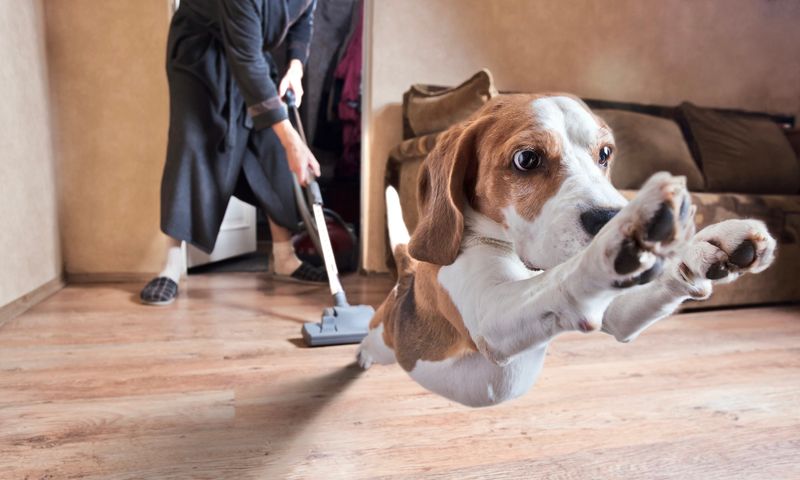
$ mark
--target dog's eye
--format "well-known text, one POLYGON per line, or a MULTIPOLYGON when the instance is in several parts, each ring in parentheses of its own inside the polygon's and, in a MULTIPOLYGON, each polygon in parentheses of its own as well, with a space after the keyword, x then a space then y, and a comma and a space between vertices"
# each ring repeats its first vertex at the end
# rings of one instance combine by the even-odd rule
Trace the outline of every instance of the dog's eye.
POLYGON ((516 168, 521 171, 529 171, 539 167, 542 162, 541 153, 535 150, 526 149, 515 152, 513 156, 513 163, 516 168))
POLYGON ((607 167, 608 163, 608 159, 609 159, 612 153, 612 148, 608 146, 605 146, 600 149, 599 156, 599 164, 604 167, 607 167))

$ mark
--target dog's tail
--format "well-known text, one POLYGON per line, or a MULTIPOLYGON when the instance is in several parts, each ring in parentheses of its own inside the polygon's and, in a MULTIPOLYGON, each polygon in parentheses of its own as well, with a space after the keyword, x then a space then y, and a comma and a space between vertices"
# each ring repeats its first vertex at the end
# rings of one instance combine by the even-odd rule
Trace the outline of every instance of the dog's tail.
POLYGON ((403 219, 402 210, 398 193, 395 188, 388 186, 385 191, 387 218, 387 225, 390 243, 392 252, 396 252, 398 246, 408 244, 410 238, 408 230, 403 219))

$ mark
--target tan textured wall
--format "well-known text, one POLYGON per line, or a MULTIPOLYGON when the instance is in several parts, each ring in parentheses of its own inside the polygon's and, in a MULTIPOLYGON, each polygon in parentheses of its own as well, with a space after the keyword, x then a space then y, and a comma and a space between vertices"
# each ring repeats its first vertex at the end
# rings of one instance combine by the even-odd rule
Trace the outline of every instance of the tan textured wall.
POLYGON ((800 6, 800 2, 785 0, 658 0, 569 0, 406 0, 399 2, 372 0, 369 5, 371 45, 365 50, 372 68, 364 76, 372 81, 364 105, 369 114, 365 175, 368 179, 364 214, 366 235, 364 265, 367 270, 384 270, 384 236, 383 175, 387 152, 402 138, 399 105, 403 92, 413 83, 457 84, 482 67, 492 70, 499 89, 537 92, 566 90, 588 98, 674 104, 686 99, 705 106, 732 107, 800 114, 800 6))
POLYGON ((41 1, 0 0, 0 87, 0 209, 0 307, 59 277, 62 269, 58 229, 58 216, 56 198, 55 161, 52 145, 51 124, 48 109, 47 71, 44 46, 44 30, 41 1))
POLYGON ((165 156, 168 115, 167 85, 164 67, 169 15, 169 0, 53 0, 46 2, 47 48, 58 133, 57 146, 61 161, 60 169, 62 218, 62 238, 65 267, 68 274, 132 272, 151 272, 160 269, 165 243, 159 229, 159 197, 160 179, 165 156))

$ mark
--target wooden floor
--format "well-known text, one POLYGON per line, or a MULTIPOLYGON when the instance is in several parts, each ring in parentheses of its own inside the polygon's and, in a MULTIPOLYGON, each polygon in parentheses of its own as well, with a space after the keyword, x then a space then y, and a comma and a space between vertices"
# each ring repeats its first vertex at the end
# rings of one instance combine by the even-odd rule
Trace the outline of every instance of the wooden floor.
MULTIPOLYGON (((327 300, 327 289, 274 282, 254 273, 191 276, 174 306, 163 308, 140 306, 135 299, 140 284, 70 286, 22 316, 0 327, 0 479, 60 479, 64 478, 353 479, 372 478, 547 479, 800 479, 800 307, 721 311, 680 315, 658 324, 637 341, 624 346, 601 334, 564 336, 552 345, 542 379, 526 397, 498 407, 471 410, 426 392, 408 378, 398 366, 377 367, 362 373, 351 364, 356 346, 304 349, 298 332, 303 321, 317 319, 327 300)), ((358 277, 347 280, 352 302, 378 303, 391 286, 388 278, 358 277)))

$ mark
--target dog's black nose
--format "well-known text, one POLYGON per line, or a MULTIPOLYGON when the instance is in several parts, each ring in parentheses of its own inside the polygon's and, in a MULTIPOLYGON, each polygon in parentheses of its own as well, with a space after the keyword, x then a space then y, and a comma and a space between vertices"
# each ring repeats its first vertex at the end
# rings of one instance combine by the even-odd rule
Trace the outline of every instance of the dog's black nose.
POLYGON ((592 236, 596 235, 604 225, 614 217, 620 210, 618 209, 613 209, 595 208, 584 212, 580 216, 581 223, 585 231, 592 236))

